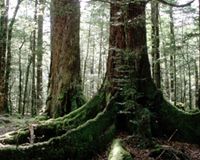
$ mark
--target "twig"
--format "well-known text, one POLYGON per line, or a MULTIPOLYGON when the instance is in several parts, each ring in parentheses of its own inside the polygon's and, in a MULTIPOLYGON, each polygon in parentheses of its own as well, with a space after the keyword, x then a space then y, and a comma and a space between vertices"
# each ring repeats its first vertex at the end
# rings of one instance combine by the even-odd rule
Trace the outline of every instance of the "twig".
MULTIPOLYGON (((172 141, 171 140, 174 136, 178 130, 177 128, 169 138, 167 141, 168 142, 172 141)), ((161 157, 165 152, 165 151, 164 149, 156 159, 157 160, 161 158, 161 157)))

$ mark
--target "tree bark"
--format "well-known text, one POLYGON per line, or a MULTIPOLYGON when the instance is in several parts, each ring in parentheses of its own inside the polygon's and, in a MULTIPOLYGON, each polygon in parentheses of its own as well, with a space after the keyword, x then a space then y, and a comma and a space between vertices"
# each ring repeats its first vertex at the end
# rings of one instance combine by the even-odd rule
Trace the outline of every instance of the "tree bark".
POLYGON ((49 116, 54 117, 62 116, 79 107, 82 105, 81 94, 82 94, 81 89, 80 64, 79 34, 80 14, 80 5, 78 0, 63 0, 59 1, 53 0, 51 5, 52 23, 52 35, 51 50, 52 54, 51 61, 51 67, 49 83, 49 94, 47 102, 47 109, 46 111, 49 116))
POLYGON ((5 77, 6 69, 6 56, 7 38, 7 32, 8 14, 8 7, 4 0, 1 0, 0 3, 0 113, 7 112, 8 112, 8 107, 6 105, 6 94, 5 85, 6 81, 5 77))

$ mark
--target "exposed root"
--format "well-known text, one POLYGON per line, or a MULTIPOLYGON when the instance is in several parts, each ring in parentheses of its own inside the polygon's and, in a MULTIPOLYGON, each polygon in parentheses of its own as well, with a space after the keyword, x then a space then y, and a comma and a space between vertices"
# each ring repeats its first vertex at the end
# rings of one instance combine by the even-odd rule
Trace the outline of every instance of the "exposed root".
MULTIPOLYGON (((101 111, 102 111, 105 106, 105 99, 106 97, 104 92, 101 92, 94 97, 94 98, 84 105, 76 110, 67 115, 66 116, 55 119, 50 119, 46 121, 43 121, 37 124, 34 124, 34 135, 35 137, 34 142, 39 142, 46 141, 52 137, 60 136, 61 135, 67 132, 67 131, 80 125, 87 121, 89 119, 93 118, 101 111)), ((25 143, 29 143, 31 136, 30 138, 31 135, 29 127, 27 127, 14 132, 11 132, 4 135, 0 136, 0 143, 7 144, 17 144, 19 145, 25 143)))
POLYGON ((161 105, 161 108, 156 112, 158 119, 154 119, 156 120, 152 123, 155 128, 154 129, 154 135, 155 133, 159 135, 164 136, 166 135, 167 137, 176 131, 177 131, 175 135, 174 136, 175 139, 182 141, 193 143, 200 144, 200 125, 196 125, 200 122, 200 112, 196 113, 188 113, 180 110, 175 107, 169 103, 165 100, 164 99, 161 105))
POLYGON ((115 126, 114 124, 118 109, 116 104, 112 99, 103 111, 98 113, 96 117, 87 121, 81 125, 68 131, 60 136, 52 138, 47 141, 31 144, 25 144, 17 146, 18 145, 5 145, 0 148, 0 154, 1 160, 5 160, 9 159, 16 160, 31 160, 29 159, 36 160, 38 159, 43 160, 54 160, 75 159, 73 160, 80 159, 89 159, 94 154, 98 151, 104 149, 107 144, 112 140, 115 134, 115 126))
POLYGON ((167 160, 171 159, 178 160, 190 160, 190 159, 187 155, 180 151, 174 149, 169 146, 160 146, 160 148, 155 149, 150 153, 150 157, 154 157, 155 159, 156 160, 167 160))

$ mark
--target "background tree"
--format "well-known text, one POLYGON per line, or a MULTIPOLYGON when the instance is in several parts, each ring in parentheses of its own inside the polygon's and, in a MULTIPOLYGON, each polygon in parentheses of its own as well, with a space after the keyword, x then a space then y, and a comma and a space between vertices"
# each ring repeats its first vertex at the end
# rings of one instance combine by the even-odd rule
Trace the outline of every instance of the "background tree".
MULTIPOLYGON (((17 3, 17 4, 14 10, 13 17, 11 19, 9 25, 8 23, 7 34, 7 49, 6 62, 6 66, 5 83, 5 96, 6 100, 5 102, 6 108, 9 108, 9 105, 11 108, 11 104, 9 104, 10 100, 10 88, 9 90, 10 86, 9 87, 10 83, 10 79, 11 65, 11 57, 12 59, 11 50, 11 43, 13 32, 13 26, 15 22, 16 17, 21 3, 24 0, 18 0, 17 3)), ((8 3, 9 5, 9 0, 8 3)))
POLYGON ((153 78, 157 88, 161 88, 161 78, 160 61, 160 53, 159 48, 160 44, 159 35, 159 5, 158 1, 153 1, 155 0, 151 1, 151 15, 152 31, 151 35, 152 47, 152 53, 151 53, 153 58, 152 59, 152 72, 153 78))
POLYGON ((37 104, 38 110, 42 108, 43 104, 43 72, 42 68, 43 54, 44 53, 43 50, 43 28, 44 14, 45 0, 39 0, 39 7, 38 24, 38 28, 37 45, 37 104))

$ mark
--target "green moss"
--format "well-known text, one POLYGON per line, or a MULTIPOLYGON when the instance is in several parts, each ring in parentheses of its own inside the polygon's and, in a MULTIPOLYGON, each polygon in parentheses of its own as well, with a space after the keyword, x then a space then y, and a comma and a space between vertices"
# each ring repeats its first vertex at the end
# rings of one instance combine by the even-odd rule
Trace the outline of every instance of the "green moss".
POLYGON ((38 143, 32 144, 28 144, 24 146, 22 145, 18 146, 17 148, 12 146, 6 146, 0 149, 0 154, 1 160, 5 160, 9 159, 16 160, 22 160, 20 159, 29 160, 29 159, 36 160, 40 159, 43 160, 55 160, 60 159, 58 160, 72 159, 76 160, 85 159, 91 159, 91 156, 97 152, 103 149, 113 138, 115 134, 115 128, 113 124, 117 110, 115 103, 111 100, 103 111, 98 114, 94 118, 90 119, 84 123, 60 136, 54 137, 46 141, 38 143))
POLYGON ((131 155, 128 151, 126 151, 122 145, 120 140, 119 139, 115 139, 113 142, 110 153, 109 154, 108 160, 133 160, 132 156, 131 155))
POLYGON ((163 133, 171 135, 172 133, 176 131, 176 133, 174 137, 180 140, 195 143, 200 143, 200 125, 196 125, 200 123, 200 112, 196 113, 188 113, 180 110, 173 106, 169 103, 166 101, 164 99, 162 105, 161 103, 161 108, 158 113, 158 122, 159 128, 162 132, 163 133))

